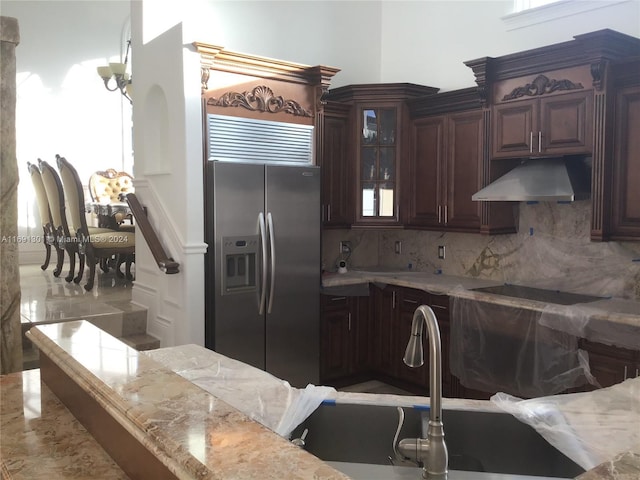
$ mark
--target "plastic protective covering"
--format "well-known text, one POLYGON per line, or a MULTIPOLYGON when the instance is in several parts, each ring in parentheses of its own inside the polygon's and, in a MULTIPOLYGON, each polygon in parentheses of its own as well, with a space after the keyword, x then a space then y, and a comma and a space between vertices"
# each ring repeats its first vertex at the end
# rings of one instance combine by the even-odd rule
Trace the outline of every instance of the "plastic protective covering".
POLYGON ((498 393, 492 397, 491 401, 523 422, 531 426, 552 445, 587 471, 602 463, 609 461, 619 454, 625 452, 640 452, 640 376, 607 388, 585 393, 566 394, 523 400, 504 393, 498 393))
POLYGON ((184 345, 143 352, 178 374, 212 394, 283 437, 288 438, 293 430, 301 423, 329 396, 335 396, 335 391, 332 387, 308 385, 305 389, 294 388, 287 382, 279 379, 264 371, 196 345, 184 345))
POLYGON ((545 307, 540 316, 540 325, 599 343, 636 350, 640 347, 639 335, 640 327, 638 320, 640 313, 640 303, 623 299, 612 298, 603 301, 566 306, 560 305, 549 305, 545 307), (609 312, 616 312, 617 321, 608 321, 609 312))
POLYGON ((540 322, 543 312, 501 304, 485 302, 453 295, 451 299, 450 368, 452 373, 459 378, 463 386, 487 392, 504 392, 523 397, 537 397, 554 394, 589 382, 597 385, 590 373, 587 354, 578 348, 578 340, 575 336, 549 327, 540 322))

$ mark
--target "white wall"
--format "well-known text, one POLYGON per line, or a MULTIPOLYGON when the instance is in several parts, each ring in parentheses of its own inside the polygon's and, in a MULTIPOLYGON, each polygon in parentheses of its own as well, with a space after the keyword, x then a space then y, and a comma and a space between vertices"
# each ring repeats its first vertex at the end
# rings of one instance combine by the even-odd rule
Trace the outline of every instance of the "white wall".
POLYGON ((630 0, 625 2, 607 1, 576 0, 576 8, 583 9, 586 3, 595 9, 512 30, 501 18, 512 12, 513 0, 490 1, 383 1, 382 16, 382 82, 408 81, 438 87, 443 91, 474 86, 475 80, 471 70, 462 62, 488 56, 494 57, 570 40, 576 35, 607 28, 640 38, 640 0, 630 0))
POLYGON ((177 15, 167 16, 162 4, 157 2, 132 2, 133 46, 139 57, 134 65, 134 145, 136 164, 136 194, 149 213, 149 219, 154 226, 167 253, 180 264, 180 273, 167 275, 160 271, 142 237, 136 238, 136 279, 133 289, 133 302, 148 307, 147 331, 161 340, 162 346, 190 343, 204 344, 204 266, 203 255, 206 251, 203 225, 202 128, 199 60, 195 54, 184 48, 183 28, 177 15))
POLYGON ((381 66, 382 31, 380 27, 382 3, 374 1, 236 1, 198 0, 187 3, 191 7, 184 19, 190 24, 185 30, 197 40, 224 47, 228 50, 247 53, 311 65, 325 65, 343 69, 334 78, 331 85, 336 86, 357 83, 375 82, 380 80, 381 66))

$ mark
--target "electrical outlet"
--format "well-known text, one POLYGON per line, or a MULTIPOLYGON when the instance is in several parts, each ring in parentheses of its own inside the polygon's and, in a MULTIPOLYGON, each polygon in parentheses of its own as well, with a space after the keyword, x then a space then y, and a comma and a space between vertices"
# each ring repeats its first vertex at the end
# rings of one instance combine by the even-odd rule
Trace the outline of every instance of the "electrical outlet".
POLYGON ((350 254, 351 252, 351 242, 349 241, 340 241, 340 254, 350 254))
POLYGON ((438 248, 438 258, 441 259, 445 259, 445 246, 441 245, 439 245, 438 248))
POLYGON ((402 242, 398 240, 396 241, 395 242, 395 254, 401 254, 402 250, 402 242))

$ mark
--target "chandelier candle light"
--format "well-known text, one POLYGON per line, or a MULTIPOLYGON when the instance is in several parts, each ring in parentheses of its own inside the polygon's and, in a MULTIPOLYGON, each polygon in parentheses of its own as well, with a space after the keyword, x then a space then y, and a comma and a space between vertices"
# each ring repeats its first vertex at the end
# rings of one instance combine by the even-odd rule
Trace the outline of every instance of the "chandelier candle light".
POLYGON ((97 67, 97 71, 101 78, 103 79, 105 87, 110 91, 114 91, 119 90, 124 97, 132 104, 132 79, 129 73, 126 72, 131 42, 130 38, 127 42, 127 46, 124 63, 115 62, 111 63, 107 66, 101 66, 97 67), (111 79, 115 79, 115 86, 111 87, 109 86, 111 79))

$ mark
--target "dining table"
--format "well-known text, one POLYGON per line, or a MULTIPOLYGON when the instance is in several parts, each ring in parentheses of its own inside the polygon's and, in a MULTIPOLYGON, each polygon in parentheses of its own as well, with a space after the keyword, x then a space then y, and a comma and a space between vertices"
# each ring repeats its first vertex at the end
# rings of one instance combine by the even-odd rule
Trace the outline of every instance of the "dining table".
POLYGON ((102 202, 90 202, 86 203, 86 212, 97 214, 98 223, 98 227, 103 228, 109 228, 115 230, 119 230, 122 225, 118 218, 132 218, 132 213, 128 203, 124 200, 119 202, 110 202, 106 203, 102 202))

